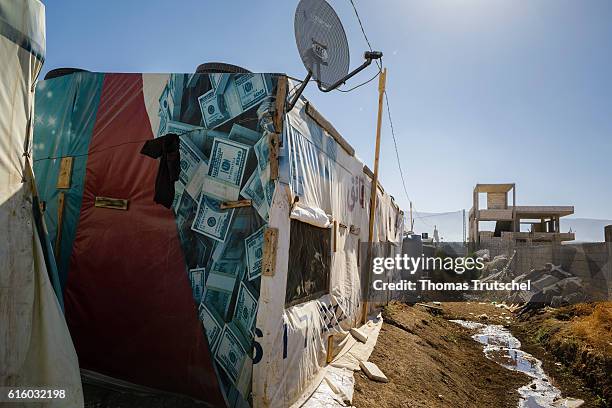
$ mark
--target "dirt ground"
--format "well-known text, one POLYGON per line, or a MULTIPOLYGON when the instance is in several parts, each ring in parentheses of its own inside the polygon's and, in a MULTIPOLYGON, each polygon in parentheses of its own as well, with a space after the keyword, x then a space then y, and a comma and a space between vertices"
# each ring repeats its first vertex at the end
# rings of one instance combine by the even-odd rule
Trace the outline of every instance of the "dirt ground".
MULTIPOLYGON (((472 332, 446 320, 461 319, 504 325, 522 342, 521 348, 542 361, 545 372, 565 396, 585 400, 583 408, 611 406, 612 374, 612 302, 596 304, 584 304, 558 309, 543 309, 529 316, 518 319, 507 308, 480 302, 446 302, 431 308, 393 303, 382 313, 385 321, 370 361, 376 363, 389 379, 388 383, 371 382, 361 371, 356 372, 353 405, 359 408, 370 407, 404 407, 408 408, 463 407, 517 407, 519 397, 517 389, 529 382, 528 376, 508 370, 485 358, 481 345, 470 338, 472 332), (441 314, 435 314, 441 308, 441 314)), ((84 385, 86 408, 128 407, 133 408, 183 408, 204 406, 187 398, 133 395, 84 385)))
POLYGON ((612 407, 612 302, 598 302, 600 303, 579 304, 557 309, 545 308, 526 318, 518 320, 512 325, 512 331, 523 344, 522 348, 542 360, 545 371, 560 384, 560 389, 568 394, 586 400, 585 406, 600 407, 612 407))
MULTIPOLYGON (((490 303, 466 302, 443 303, 444 317, 450 319, 460 319, 484 321, 473 317, 486 314, 488 323, 505 325, 521 343, 521 348, 543 362, 543 368, 555 386, 561 390, 564 397, 572 397, 581 399, 585 401, 583 408, 611 407, 610 400, 604 397, 604 384, 607 379, 609 388, 612 369, 610 356, 607 360, 607 374, 605 367, 600 366, 597 370, 581 365, 574 365, 560 357, 559 352, 564 347, 559 347, 559 343, 569 344, 575 342, 579 342, 578 338, 585 338, 589 333, 598 332, 598 342, 589 350, 598 349, 603 351, 612 339, 609 326, 589 322, 591 328, 583 332, 579 330, 572 333, 567 324, 570 320, 565 317, 575 315, 577 310, 592 311, 593 306, 577 305, 560 309, 543 309, 534 315, 520 319, 515 318, 507 309, 498 307, 490 303), (600 383, 586 381, 587 374, 593 370, 599 374, 600 383), (546 333, 556 332, 556 341, 544 342, 551 339, 547 338, 546 333), (566 330, 559 331, 562 325, 566 330)), ((608 347, 608 357, 612 349, 608 347)))
POLYGON ((440 317, 434 316, 418 305, 413 307, 393 302, 382 314, 385 320, 375 348, 370 358, 389 378, 389 383, 376 383, 371 381, 361 372, 355 373, 356 382, 353 403, 355 407, 413 407, 417 408, 446 407, 516 407, 519 399, 517 389, 529 382, 528 376, 508 370, 485 358, 481 346, 471 339, 469 331, 440 317))

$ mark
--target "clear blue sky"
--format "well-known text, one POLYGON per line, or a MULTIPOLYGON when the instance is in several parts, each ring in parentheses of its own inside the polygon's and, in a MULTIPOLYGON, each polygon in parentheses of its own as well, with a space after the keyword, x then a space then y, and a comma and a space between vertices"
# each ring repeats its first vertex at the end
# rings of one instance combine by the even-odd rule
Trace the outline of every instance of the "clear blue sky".
MULTIPOLYGON (((471 207, 471 190, 476 182, 516 182, 518 205, 575 205, 577 217, 612 218, 612 0, 397 0, 375 1, 355 0, 372 45, 385 53, 384 63, 388 68, 388 91, 408 192, 419 211, 439 212, 471 207)), ((95 71, 118 72, 192 72, 199 63, 210 61, 226 61, 260 72, 284 72, 301 78, 305 72, 296 50, 293 33, 293 15, 297 1, 156 1, 47 1, 47 58, 44 71, 58 67, 79 67, 95 71)), ((370 167, 373 162, 377 93, 375 81, 351 93, 320 94, 313 85, 304 93, 347 139, 370 167)), ((409 204, 401 186, 390 130, 385 116, 380 179, 405 210, 409 204)), ((348 0, 329 0, 343 21, 351 47, 351 66, 359 65, 366 45, 348 0)), ((352 85, 367 79, 375 72, 373 68, 352 81, 352 85)))

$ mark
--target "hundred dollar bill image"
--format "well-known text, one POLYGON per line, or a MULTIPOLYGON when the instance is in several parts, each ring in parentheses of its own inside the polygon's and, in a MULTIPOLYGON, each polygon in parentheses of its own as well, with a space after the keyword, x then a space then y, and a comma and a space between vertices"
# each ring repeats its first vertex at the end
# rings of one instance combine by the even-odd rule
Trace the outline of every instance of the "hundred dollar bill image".
POLYGON ((232 315, 229 310, 230 303, 240 272, 238 263, 220 261, 214 263, 211 268, 205 284, 206 292, 204 296, 206 304, 217 311, 224 319, 232 315))
POLYGON ((230 119, 229 113, 227 111, 223 94, 217 94, 213 88, 199 97, 198 100, 206 129, 212 129, 230 119))
POLYGON ((181 122, 169 120, 166 125, 166 133, 174 133, 180 136, 184 136, 190 133, 194 133, 195 132, 203 129, 203 127, 193 125, 181 122))
POLYGON ((237 334, 236 334, 230 329, 230 325, 226 324, 223 329, 215 353, 215 359, 226 373, 235 386, 241 373, 245 359, 247 354, 237 334))
POLYGON ((258 302, 244 283, 241 281, 233 317, 233 321, 239 328, 245 336, 250 337, 251 329, 254 323, 256 315, 258 302))
POLYGON ((188 137, 179 137, 180 165, 179 181, 185 186, 186 186, 200 164, 203 160, 203 154, 191 141, 188 137))
POLYGON ((209 76, 213 89, 216 94, 222 94, 224 93, 230 78, 230 73, 210 73, 209 76))
POLYGON ((255 131, 242 126, 234 122, 230 131, 229 135, 229 139, 235 141, 249 145, 253 145, 258 142, 262 135, 261 133, 255 131))
POLYGON ((272 201, 272 197, 274 190, 274 182, 270 178, 270 169, 269 146, 269 133, 264 131, 264 135, 254 146, 254 150, 257 158, 258 166, 258 171, 267 204, 270 206, 272 201))
POLYGON ((158 128, 157 137, 159 137, 164 135, 168 133, 166 130, 167 128, 167 124, 169 121, 169 114, 166 110, 162 110, 160 105, 160 110, 158 114, 159 120, 159 124, 158 128))
POLYGON ((230 314, 229 309, 232 293, 214 288, 210 288, 205 286, 202 303, 204 303, 209 309, 215 311, 224 319, 230 314))
POLYGON ((247 157, 250 147, 244 144, 221 138, 214 138, 209 164, 208 174, 204 182, 203 190, 209 195, 223 201, 233 201, 238 200, 242 180, 245 170, 247 157))
POLYGON ((220 202, 207 196, 204 194, 200 194, 200 198, 194 220, 191 229, 215 240, 223 242, 226 238, 234 211, 233 209, 227 210, 220 210, 220 202))
POLYGON ((178 214, 179 206, 181 199, 183 193, 184 195, 184 190, 185 188, 181 182, 177 181, 176 183, 175 181, 175 193, 172 205, 173 211, 174 209, 175 214, 178 214))
POLYGON ((263 250, 264 236, 265 225, 245 239, 245 244, 247 259, 247 267, 248 279, 252 280, 261 275, 263 250))
POLYGON ((200 303, 198 310, 199 310, 199 317, 204 327, 208 341, 211 354, 214 353, 215 347, 220 337, 221 332, 223 327, 221 323, 219 318, 215 316, 215 313, 208 309, 204 303, 200 303))
POLYGON ((205 274, 205 268, 196 268, 190 270, 189 273, 191 286, 194 299, 199 304, 201 301, 202 296, 205 284, 206 275, 205 274))
POLYGON ((267 81, 263 74, 244 74, 236 77, 234 80, 234 84, 236 88, 240 101, 243 110, 246 110, 255 105, 266 97, 270 93, 267 81))
POLYGON ((233 290, 234 281, 241 278, 242 273, 241 269, 243 265, 241 260, 227 260, 224 256, 222 259, 218 260, 213 263, 211 268, 211 272, 215 277, 219 275, 228 276, 232 278, 231 285, 222 285, 217 283, 213 284, 216 278, 210 281, 210 285, 222 288, 228 290, 233 290))
POLYGON ((266 221, 268 220, 268 214, 269 208, 259 175, 259 171, 256 167, 255 169, 246 183, 240 194, 247 199, 251 199, 253 206, 261 217, 266 221))
MULTIPOLYGON (((240 261, 242 263, 244 256, 244 250, 243 239, 231 239, 217 245, 212 255, 212 258, 215 263, 218 262, 229 261, 236 262, 240 261)), ((240 218, 240 209, 235 209, 234 216, 232 222, 232 232, 238 232, 241 230, 235 226, 240 218)), ((244 237, 244 234, 240 235, 244 237)))
POLYGON ((260 176, 262 179, 269 180, 270 176, 269 163, 270 160, 269 155, 269 143, 268 132, 264 132, 264 133, 260 140, 253 146, 257 159, 260 176))
POLYGON ((203 187, 205 178, 208 172, 209 165, 207 160, 203 159, 198 166, 193 172, 185 188, 185 190, 192 198, 196 199, 198 198, 203 187))

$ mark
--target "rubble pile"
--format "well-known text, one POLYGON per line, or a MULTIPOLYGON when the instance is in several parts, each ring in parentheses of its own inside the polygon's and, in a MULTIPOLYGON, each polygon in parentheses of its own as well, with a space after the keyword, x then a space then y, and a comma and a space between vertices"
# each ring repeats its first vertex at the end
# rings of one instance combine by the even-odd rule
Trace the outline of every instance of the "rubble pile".
POLYGON ((513 280, 518 283, 531 281, 531 291, 514 292, 510 294, 496 294, 496 300, 502 300, 509 304, 523 304, 518 313, 522 313, 547 306, 556 307, 587 301, 588 297, 583 280, 566 271, 559 265, 547 263, 542 267, 533 269, 529 272, 515 276, 510 266, 515 254, 509 257, 502 255, 496 256, 484 265, 482 282, 490 281, 509 282, 513 280))

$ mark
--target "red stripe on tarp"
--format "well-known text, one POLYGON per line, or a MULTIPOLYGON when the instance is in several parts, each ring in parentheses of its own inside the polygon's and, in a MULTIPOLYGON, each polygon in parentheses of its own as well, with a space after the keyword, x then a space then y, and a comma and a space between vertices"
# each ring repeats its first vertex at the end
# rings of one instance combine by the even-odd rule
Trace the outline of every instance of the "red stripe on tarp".
POLYGON ((154 138, 144 103, 142 74, 106 74, 95 125, 89 148, 81 212, 71 257, 70 272, 65 293, 66 316, 82 367, 131 382, 163 390, 185 394, 219 405, 224 405, 216 374, 191 291, 173 212, 153 202, 155 180, 159 162, 139 153, 145 140, 154 138), (93 207, 96 195, 129 200, 128 211, 93 207))

